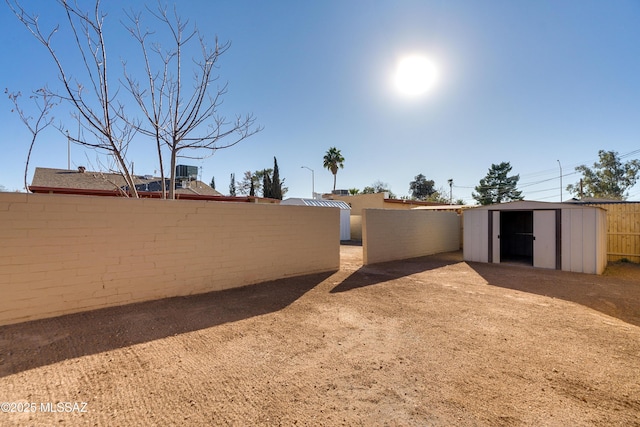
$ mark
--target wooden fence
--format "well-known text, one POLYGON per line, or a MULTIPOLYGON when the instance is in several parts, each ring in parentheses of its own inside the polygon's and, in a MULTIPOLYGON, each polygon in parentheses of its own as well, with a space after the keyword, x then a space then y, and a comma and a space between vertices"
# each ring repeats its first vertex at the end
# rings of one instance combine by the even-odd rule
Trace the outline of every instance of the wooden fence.
POLYGON ((607 260, 611 262, 626 259, 632 262, 640 263, 640 202, 623 202, 621 203, 589 203, 590 206, 595 206, 603 208, 607 211, 607 238, 608 242, 607 247, 607 260))

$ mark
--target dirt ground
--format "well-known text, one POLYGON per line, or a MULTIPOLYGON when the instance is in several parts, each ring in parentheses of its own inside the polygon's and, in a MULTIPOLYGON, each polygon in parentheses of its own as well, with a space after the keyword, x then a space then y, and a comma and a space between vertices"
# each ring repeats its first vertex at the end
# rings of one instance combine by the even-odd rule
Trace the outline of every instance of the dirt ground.
POLYGON ((337 272, 276 281, 229 291, 152 302, 0 327, 0 426, 9 425, 159 425, 456 426, 640 426, 640 266, 619 263, 600 276, 541 270, 523 266, 464 263, 459 252, 363 267, 361 246, 342 246, 342 268, 337 272))

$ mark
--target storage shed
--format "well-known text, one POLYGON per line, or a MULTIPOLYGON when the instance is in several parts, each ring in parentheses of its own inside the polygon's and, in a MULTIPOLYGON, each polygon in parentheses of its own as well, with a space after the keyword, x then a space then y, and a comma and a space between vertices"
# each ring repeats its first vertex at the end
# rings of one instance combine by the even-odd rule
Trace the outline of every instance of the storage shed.
POLYGON ((350 216, 351 208, 346 202, 335 200, 315 199, 295 198, 291 198, 281 201, 280 205, 298 205, 318 207, 325 207, 340 208, 340 240, 350 240, 351 236, 350 223, 350 216))
POLYGON ((523 263, 536 267, 594 274, 601 274, 607 265, 607 236, 606 211, 597 207, 580 206, 569 204, 526 201, 519 201, 469 209, 464 212, 464 260, 470 261, 494 263, 509 262, 523 263))

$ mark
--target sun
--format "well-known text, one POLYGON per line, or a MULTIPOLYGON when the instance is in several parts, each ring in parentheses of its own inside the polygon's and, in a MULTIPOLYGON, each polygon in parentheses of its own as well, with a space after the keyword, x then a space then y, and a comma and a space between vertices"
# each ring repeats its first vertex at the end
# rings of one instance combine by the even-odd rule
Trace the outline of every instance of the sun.
POLYGON ((403 58, 399 61, 394 78, 395 84, 398 90, 403 94, 409 96, 418 96, 424 94, 432 88, 437 79, 437 71, 435 65, 426 57, 419 55, 412 55, 403 58))

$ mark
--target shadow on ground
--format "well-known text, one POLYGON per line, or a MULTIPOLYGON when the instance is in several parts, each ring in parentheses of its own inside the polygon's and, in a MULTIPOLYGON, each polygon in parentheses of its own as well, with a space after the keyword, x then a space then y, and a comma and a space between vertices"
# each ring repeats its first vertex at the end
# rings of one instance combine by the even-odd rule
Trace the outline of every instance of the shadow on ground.
POLYGON ((595 275, 540 269, 531 267, 489 264, 469 262, 470 266, 491 285, 560 299, 580 304, 640 327, 640 267, 632 265, 624 266, 610 265, 604 275, 595 275))
POLYGON ((291 304, 307 292, 331 276, 333 272, 283 279, 240 288, 183 297, 178 297, 102 309, 0 327, 0 377, 73 358, 89 355, 236 321, 280 310, 291 304))
POLYGON ((427 256, 398 261, 387 262, 363 266, 351 274, 337 286, 331 290, 331 293, 338 293, 373 285, 432 270, 457 263, 462 262, 462 257, 460 252, 439 254, 436 256, 427 256))

